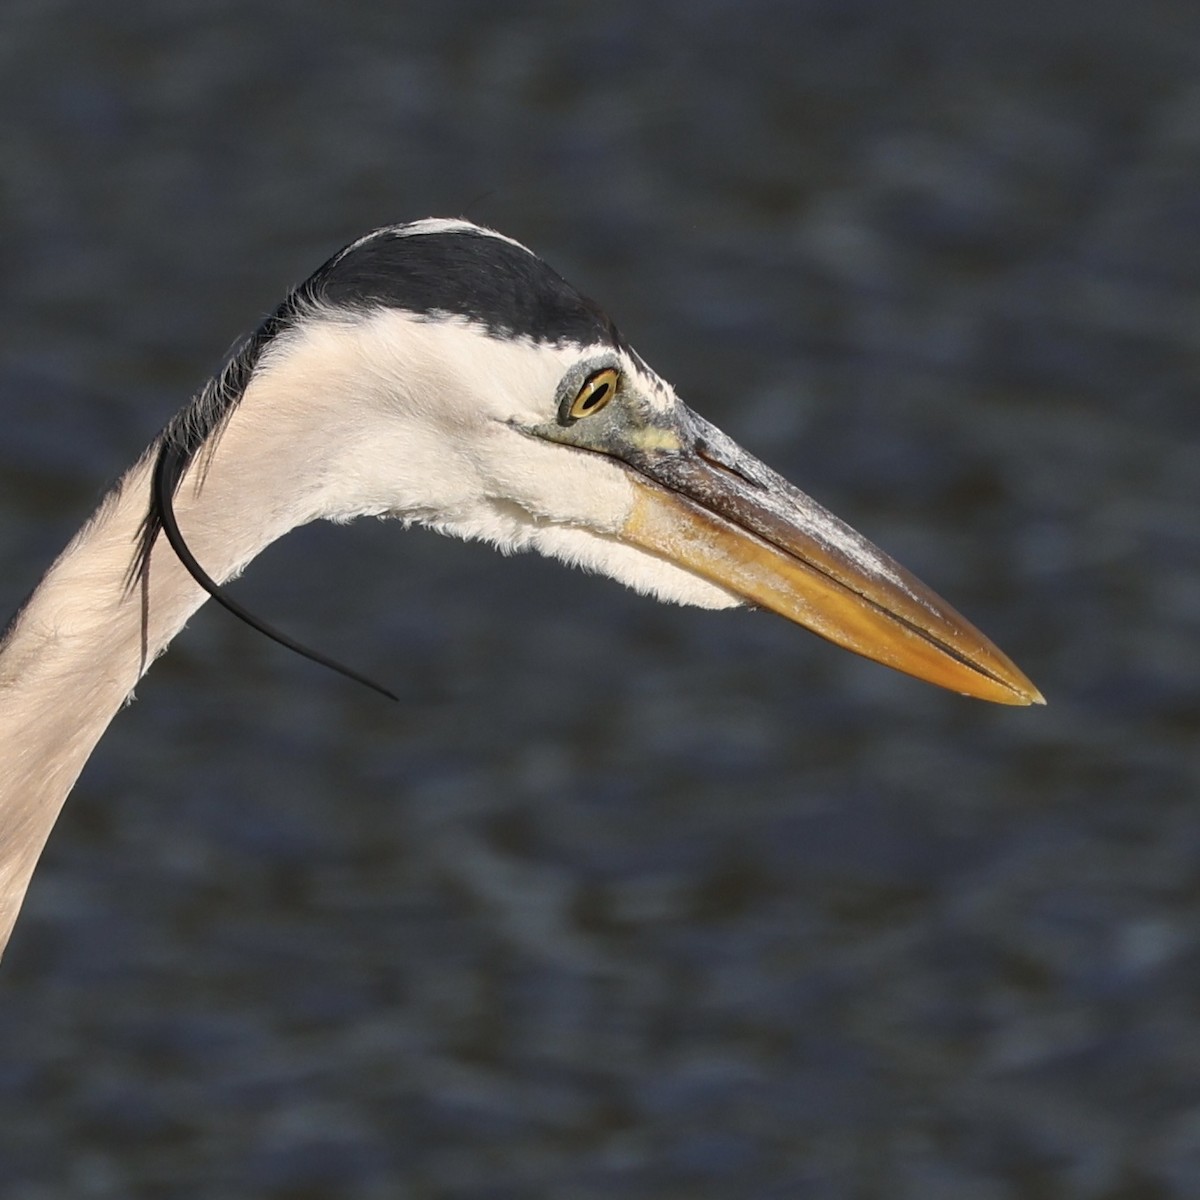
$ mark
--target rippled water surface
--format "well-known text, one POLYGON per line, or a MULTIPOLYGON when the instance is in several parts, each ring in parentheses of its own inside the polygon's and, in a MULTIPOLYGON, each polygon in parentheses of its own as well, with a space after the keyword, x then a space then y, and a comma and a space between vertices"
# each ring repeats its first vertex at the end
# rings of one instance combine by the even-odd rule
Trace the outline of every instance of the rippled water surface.
POLYGON ((397 707, 292 658, 215 611, 201 611, 113 724, 64 811, 0 973, 0 1180, 6 1200, 82 1197, 813 1198, 817 1200, 1183 1200, 1200 1192, 1200 517, 1200 20, 1192 5, 782 3, 267 5, 13 0, 0 15, 0 602, 14 609, 102 491, 285 289, 346 240, 381 222, 464 211, 527 242, 607 307, 633 342, 694 406, 889 549, 991 633, 1046 691, 1047 710, 1006 710, 957 699, 850 657, 771 617, 662 608, 604 581, 377 523, 298 531, 255 563, 237 592, 272 619, 398 687, 397 707))

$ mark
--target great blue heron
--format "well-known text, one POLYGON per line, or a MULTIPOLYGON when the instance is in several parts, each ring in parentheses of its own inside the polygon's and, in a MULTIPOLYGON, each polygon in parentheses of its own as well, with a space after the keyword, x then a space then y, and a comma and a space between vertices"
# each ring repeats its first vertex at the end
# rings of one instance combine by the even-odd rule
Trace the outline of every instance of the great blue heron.
POLYGON ((0 950, 6 943, 42 847, 86 759, 141 675, 209 594, 284 532, 320 517, 343 522, 369 513, 509 549, 532 549, 607 575, 662 600, 716 608, 749 603, 773 610, 849 649, 958 692, 1006 704, 1041 703, 1037 689, 1005 655, 903 568, 690 410, 632 349, 604 313, 518 242, 462 220, 429 220, 377 230, 344 248, 290 294, 106 496, 13 620, 0 647, 0 950))

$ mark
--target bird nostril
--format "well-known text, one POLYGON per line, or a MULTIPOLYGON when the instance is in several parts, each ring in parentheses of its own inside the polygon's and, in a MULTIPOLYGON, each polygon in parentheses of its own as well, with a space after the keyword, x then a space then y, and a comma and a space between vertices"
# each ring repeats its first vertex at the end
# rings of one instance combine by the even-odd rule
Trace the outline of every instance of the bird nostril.
POLYGON ((755 488, 761 490, 764 486, 761 482, 742 471, 735 465, 717 456, 710 446, 701 439, 697 439, 694 449, 696 454, 701 460, 755 488))

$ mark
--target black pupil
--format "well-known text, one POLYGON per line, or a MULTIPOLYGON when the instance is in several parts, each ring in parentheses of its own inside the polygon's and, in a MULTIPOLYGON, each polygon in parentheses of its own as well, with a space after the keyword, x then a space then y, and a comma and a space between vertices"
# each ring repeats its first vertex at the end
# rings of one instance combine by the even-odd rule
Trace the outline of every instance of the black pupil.
POLYGON ((590 394, 586 396, 581 406, 582 410, 589 410, 599 403, 608 392, 610 386, 608 382, 604 382, 597 386, 590 394))

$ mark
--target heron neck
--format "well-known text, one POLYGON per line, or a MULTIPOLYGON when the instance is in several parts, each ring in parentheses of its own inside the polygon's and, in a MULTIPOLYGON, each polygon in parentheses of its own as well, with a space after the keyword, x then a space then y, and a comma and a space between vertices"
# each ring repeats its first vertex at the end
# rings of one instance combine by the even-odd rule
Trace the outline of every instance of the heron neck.
MULTIPOLYGON (((206 598, 160 535, 142 578, 129 585, 129 573, 150 501, 153 455, 149 450, 112 490, 47 573, 15 619, 0 645, 0 952, 5 945, 37 861, 65 799, 101 735, 128 698, 139 678, 206 598)), ((198 561, 220 582, 235 574, 270 542, 313 515, 305 509, 294 471, 271 465, 289 460, 267 450, 246 461, 252 439, 233 422, 206 473, 198 463, 181 485, 175 503, 178 520, 198 561)))

